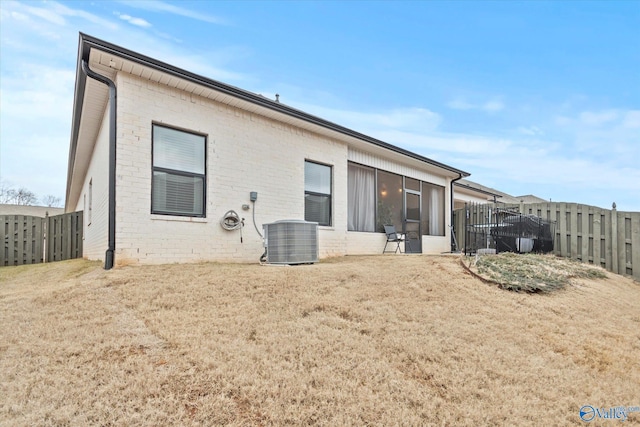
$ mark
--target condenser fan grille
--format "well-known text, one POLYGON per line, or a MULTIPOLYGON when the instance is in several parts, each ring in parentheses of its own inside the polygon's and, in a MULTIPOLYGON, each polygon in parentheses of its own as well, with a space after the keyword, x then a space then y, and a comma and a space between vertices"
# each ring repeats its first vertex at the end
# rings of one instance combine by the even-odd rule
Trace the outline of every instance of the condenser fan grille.
POLYGON ((318 224, 314 222, 310 222, 294 220, 285 220, 263 225, 264 230, 265 246, 267 250, 267 254, 266 258, 268 263, 279 264, 294 264, 313 263, 318 261, 318 224))

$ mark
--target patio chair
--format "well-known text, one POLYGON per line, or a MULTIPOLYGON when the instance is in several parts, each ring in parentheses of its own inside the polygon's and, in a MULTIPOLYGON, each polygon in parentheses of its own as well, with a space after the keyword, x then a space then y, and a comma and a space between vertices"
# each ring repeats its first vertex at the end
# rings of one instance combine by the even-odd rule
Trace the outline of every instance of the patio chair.
POLYGON ((383 254, 388 252, 386 250, 388 243, 396 243, 396 247, 393 253, 397 253, 399 250, 401 254, 402 252, 400 247, 400 243, 405 241, 404 235, 397 233, 394 225, 384 225, 384 227, 387 239, 383 250, 383 254))

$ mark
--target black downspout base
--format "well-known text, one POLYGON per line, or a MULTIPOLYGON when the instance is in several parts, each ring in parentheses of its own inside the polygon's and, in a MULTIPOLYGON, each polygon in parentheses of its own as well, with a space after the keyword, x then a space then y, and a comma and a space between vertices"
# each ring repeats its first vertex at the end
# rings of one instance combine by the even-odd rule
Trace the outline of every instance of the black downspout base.
POLYGON ((105 253, 105 270, 108 270, 114 267, 114 251, 110 249, 107 249, 105 253))

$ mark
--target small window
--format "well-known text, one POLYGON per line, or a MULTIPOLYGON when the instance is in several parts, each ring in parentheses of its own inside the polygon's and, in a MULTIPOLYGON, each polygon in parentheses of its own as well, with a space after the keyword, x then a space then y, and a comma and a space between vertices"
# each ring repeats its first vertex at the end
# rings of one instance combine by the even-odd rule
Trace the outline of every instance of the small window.
POLYGON ((205 203, 206 161, 205 157, 206 147, 206 137, 200 135, 153 124, 153 169, 151 203, 151 213, 159 214, 201 217, 205 217, 205 203))
POLYGON ((320 225, 327 226, 331 226, 331 206, 332 170, 330 166, 325 165, 308 161, 305 161, 305 220, 308 221, 316 222, 320 225))

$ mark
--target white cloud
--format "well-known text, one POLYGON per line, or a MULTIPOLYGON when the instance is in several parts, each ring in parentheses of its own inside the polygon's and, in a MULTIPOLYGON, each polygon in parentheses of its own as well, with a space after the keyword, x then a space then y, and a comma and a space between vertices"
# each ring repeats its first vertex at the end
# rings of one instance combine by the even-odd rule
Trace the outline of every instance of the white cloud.
POLYGON ((101 26, 113 30, 117 29, 117 25, 110 21, 93 14, 80 9, 75 9, 54 1, 42 3, 42 7, 31 6, 34 3, 7 2, 10 7, 24 14, 39 18, 57 26, 68 26, 67 17, 81 18, 87 21, 101 26))
POLYGON ((0 0, 1 38, 0 56, 3 66, 0 81, 0 111, 1 115, 0 138, 0 178, 25 186, 39 195, 52 194, 63 198, 65 192, 75 73, 78 34, 79 30, 209 77, 232 81, 242 81, 246 76, 225 69, 225 64, 237 57, 222 48, 199 52, 165 41, 158 43, 159 37, 142 30, 146 25, 130 15, 125 21, 137 26, 122 25, 115 16, 98 16, 81 9, 84 3, 71 3, 69 7, 56 2, 26 3, 0 0))
MULTIPOLYGON (((526 118, 532 125, 507 124, 508 131, 497 128, 484 135, 442 130, 455 128, 445 113, 422 106, 403 106, 366 110, 361 106, 327 109, 326 105, 346 105, 347 101, 332 93, 293 87, 276 83, 278 90, 266 90, 267 94, 284 93, 283 102, 336 123, 472 173, 472 179, 499 189, 513 188, 516 194, 531 193, 560 200, 590 203, 586 197, 603 197, 602 207, 611 204, 606 200, 612 193, 625 194, 629 200, 640 200, 640 169, 637 164, 640 153, 640 110, 617 109, 582 111, 567 107, 554 110, 559 116, 526 118), (586 186, 591 193, 578 197, 586 186), (549 193, 540 193, 542 187, 549 193)), ((228 66, 239 57, 251 55, 251 51, 241 47, 204 48, 199 52, 192 46, 180 46, 160 39, 160 34, 141 29, 150 28, 131 15, 147 16, 142 13, 117 16, 135 26, 124 25, 113 14, 110 21, 82 10, 51 2, 34 4, 1 1, 2 17, 2 84, 0 96, 2 116, 2 177, 33 189, 38 194, 64 195, 70 123, 72 109, 78 29, 104 39, 204 76, 248 87, 263 84, 257 76, 235 72, 228 66), (25 155, 35 160, 25 165, 25 155)), ((446 105, 454 110, 494 113, 505 110, 506 106, 499 97, 486 99, 454 99, 446 105)), ((155 12, 170 13, 207 22, 222 23, 218 18, 202 16, 181 7, 155 2, 126 2, 134 7, 155 12)), ((531 111, 541 110, 540 106, 532 105, 531 111)), ((172 41, 172 34, 161 35, 172 41)))
POLYGON ((190 10, 160 1, 121 1, 121 3, 134 8, 155 12, 168 13, 214 24, 226 24, 226 21, 221 18, 207 14, 190 10))
POLYGON ((438 128, 442 120, 440 115, 425 108, 413 107, 398 108, 387 110, 382 110, 371 112, 364 112, 348 110, 342 110, 323 107, 302 102, 295 102, 294 100, 291 105, 310 113, 314 114, 343 126, 352 128, 353 130, 373 136, 380 135, 382 130, 391 129, 402 129, 418 133, 430 132, 438 128))
POLYGON ((587 126, 600 126, 609 122, 616 120, 619 116, 617 111, 611 110, 596 112, 591 112, 587 111, 583 112, 579 115, 579 119, 581 123, 587 126))
MULTIPOLYGON (((444 120, 442 116, 425 108, 398 108, 370 113, 321 107, 293 101, 292 105, 363 133, 444 163, 472 173, 471 179, 505 191, 510 187, 516 194, 533 194, 559 201, 571 201, 609 207, 614 196, 624 194, 627 200, 622 209, 639 210, 640 206, 629 201, 640 198, 640 170, 635 159, 640 158, 640 134, 625 129, 617 122, 603 121, 607 128, 585 130, 579 113, 575 118, 565 118, 569 126, 563 130, 562 140, 557 140, 552 129, 543 131, 539 126, 519 127, 508 136, 501 136, 498 130, 491 135, 445 132, 439 128, 444 120), (571 144, 589 146, 583 151, 572 149, 571 144), (607 153, 606 158, 599 150, 607 153)), ((634 112, 618 112, 616 116, 628 118, 627 125, 634 126, 638 118, 634 112)), ((303 93, 297 92, 296 97, 304 97, 303 93)))
POLYGON ((447 106, 452 109, 459 110, 469 110, 474 109, 477 107, 476 106, 464 100, 460 99, 455 99, 447 103, 447 106))
POLYGON ((623 126, 630 129, 636 129, 640 128, 640 110, 630 110, 632 111, 627 111, 624 117, 624 119, 623 126))
POLYGON ((544 135, 544 133, 541 129, 536 126, 534 126, 524 127, 522 126, 517 128, 517 131, 521 134, 531 136, 539 136, 544 135))
POLYGON ((496 100, 492 100, 485 103, 479 108, 482 110, 488 112, 496 112, 501 110, 504 109, 504 104, 500 101, 496 100))
POLYGON ((52 194, 63 198, 66 184, 66 164, 68 155, 75 72, 68 68, 47 67, 42 64, 29 63, 15 69, 15 75, 3 75, 0 102, 0 110, 2 114, 2 126, 0 130, 2 171, 2 177, 27 188, 41 196, 52 194))
POLYGON ((152 26, 149 22, 141 18, 136 18, 126 14, 121 14, 120 13, 119 18, 130 23, 130 24, 145 28, 148 28, 152 26))
POLYGON ((25 4, 24 9, 29 14, 43 19, 53 24, 60 26, 66 25, 66 21, 63 15, 51 9, 46 9, 38 7, 32 7, 25 4))
POLYGON ((66 6, 56 2, 48 2, 47 4, 51 6, 50 10, 63 16, 79 18, 99 26, 107 29, 114 30, 118 29, 118 25, 109 20, 105 19, 81 9, 70 8, 66 6))
POLYGON ((48 67, 41 64, 28 63, 21 66, 15 75, 3 77, 3 88, 0 103, 2 113, 13 120, 24 120, 29 121, 36 117, 40 120, 47 118, 66 122, 70 122, 69 116, 71 111, 75 77, 75 72, 66 68, 60 68, 48 67))
MULTIPOLYGON (((45 38, 46 42, 39 45, 37 49, 41 50, 45 45, 50 54, 60 54, 56 49, 51 49, 53 42, 62 41, 70 34, 77 34, 78 28, 86 27, 88 23, 102 30, 113 31, 119 30, 118 24, 80 9, 74 9, 53 1, 53 2, 33 3, 10 1, 1 1, 0 5, 2 13, 2 25, 3 29, 2 44, 12 45, 25 44, 26 39, 30 41, 35 37, 40 36, 45 38)), ((37 50, 32 44, 27 48, 32 51, 37 50)))
POLYGON ((504 103, 500 100, 496 98, 487 101, 482 103, 472 103, 462 98, 457 98, 446 103, 448 107, 455 110, 463 110, 461 111, 474 110, 483 111, 489 113, 494 113, 503 110, 505 107, 504 103))
POLYGON ((426 150, 436 151, 454 154, 476 155, 497 150, 506 151, 511 144, 508 140, 501 138, 493 138, 471 135, 442 132, 438 129, 443 120, 439 114, 423 107, 405 107, 369 112, 335 109, 309 104, 299 103, 294 100, 291 105, 362 133, 384 141, 425 155, 426 150))

